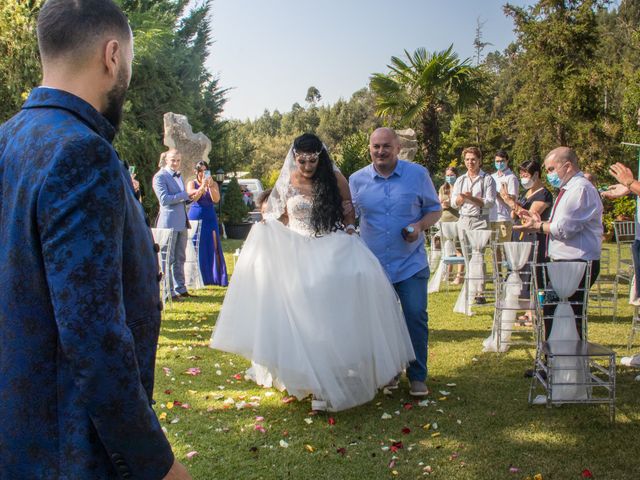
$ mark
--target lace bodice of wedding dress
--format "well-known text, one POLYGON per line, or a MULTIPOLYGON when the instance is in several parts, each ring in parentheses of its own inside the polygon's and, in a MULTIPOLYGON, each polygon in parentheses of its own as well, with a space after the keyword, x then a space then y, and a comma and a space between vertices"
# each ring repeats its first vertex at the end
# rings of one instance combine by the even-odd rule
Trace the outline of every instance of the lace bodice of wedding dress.
POLYGON ((311 215, 313 203, 311 197, 302 194, 290 185, 286 203, 289 222, 288 225, 290 229, 302 235, 309 236, 315 235, 315 231, 311 223, 311 215))

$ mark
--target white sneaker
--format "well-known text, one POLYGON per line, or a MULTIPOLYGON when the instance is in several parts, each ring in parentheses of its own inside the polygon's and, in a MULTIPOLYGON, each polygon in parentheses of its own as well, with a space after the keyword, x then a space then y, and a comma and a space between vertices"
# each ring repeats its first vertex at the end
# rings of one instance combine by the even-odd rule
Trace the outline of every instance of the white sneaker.
POLYGON ((634 356, 630 356, 622 357, 620 360, 620 365, 628 367, 640 367, 640 355, 636 355, 634 356))
POLYGON ((323 400, 319 399, 312 399, 311 403, 311 407, 313 411, 327 411, 327 402, 323 400))

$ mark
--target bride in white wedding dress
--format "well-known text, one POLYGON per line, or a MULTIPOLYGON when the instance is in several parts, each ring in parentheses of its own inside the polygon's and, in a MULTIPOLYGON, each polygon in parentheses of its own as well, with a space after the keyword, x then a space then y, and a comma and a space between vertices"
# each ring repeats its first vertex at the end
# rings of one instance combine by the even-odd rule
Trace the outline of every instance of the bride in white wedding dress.
POLYGON ((211 339, 210 347, 244 356, 253 362, 247 373, 258 384, 287 391, 299 399, 313 395, 312 409, 338 411, 371 401, 379 388, 390 382, 415 356, 398 298, 377 259, 355 233, 353 209, 346 179, 333 165, 325 146, 315 135, 305 134, 296 139, 286 158, 279 178, 268 200, 265 222, 254 225, 242 249, 211 339))

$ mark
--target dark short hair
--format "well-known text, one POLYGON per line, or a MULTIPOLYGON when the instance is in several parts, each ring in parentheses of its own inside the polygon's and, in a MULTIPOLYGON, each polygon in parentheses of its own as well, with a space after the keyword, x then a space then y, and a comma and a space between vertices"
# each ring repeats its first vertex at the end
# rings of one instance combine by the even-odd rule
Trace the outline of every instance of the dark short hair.
POLYGON ((541 176, 541 164, 534 160, 527 160, 519 165, 519 172, 528 172, 532 177, 534 173, 538 173, 539 176, 541 176))
POLYGON ((508 161, 509 159, 508 153, 504 150, 501 149, 496 152, 495 157, 498 157, 503 158, 508 161))
POLYGON ((106 34, 111 34, 121 38, 129 38, 130 32, 129 24, 126 16, 117 4, 111 0, 47 0, 40 11, 37 24, 37 33, 40 52, 42 58, 57 58, 69 53, 73 53, 81 57, 83 53, 92 47, 96 41, 106 34))
POLYGON ((445 172, 449 170, 453 171, 456 176, 457 176, 458 173, 456 167, 451 165, 446 167, 445 172))

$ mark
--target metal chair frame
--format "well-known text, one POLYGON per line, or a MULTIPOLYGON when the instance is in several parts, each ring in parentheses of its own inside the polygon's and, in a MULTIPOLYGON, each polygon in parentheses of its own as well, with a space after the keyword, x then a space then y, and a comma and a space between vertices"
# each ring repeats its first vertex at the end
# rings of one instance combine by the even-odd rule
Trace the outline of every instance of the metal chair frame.
MULTIPOLYGON (((483 281, 483 296, 487 302, 482 307, 495 303, 497 296, 494 280, 493 265, 493 258, 495 255, 495 244, 496 232, 492 232, 491 237, 489 241, 482 251, 483 257, 483 275, 479 277, 471 277, 470 268, 469 269, 472 253, 472 248, 468 241, 467 236, 465 231, 464 237, 461 241, 461 248, 463 255, 465 270, 465 282, 474 281, 483 281), (486 266, 491 266, 491 272, 486 266)), ((470 307, 474 305, 471 292, 470 283, 467 284, 465 303, 470 307)))
POLYGON ((635 221, 615 221, 613 224, 614 230, 614 234, 617 250, 617 257, 616 272, 614 284, 613 311, 613 320, 615 321, 617 317, 617 310, 618 298, 620 295, 620 286, 623 282, 630 286, 634 275, 633 260, 631 252, 631 245, 635 239, 635 221))
POLYGON ((188 234, 186 258, 184 269, 188 286, 194 289, 204 288, 204 283, 202 277, 202 272, 200 271, 199 250, 202 226, 202 220, 190 220, 190 224, 191 226, 188 231, 188 234))
MULTIPOLYGON (((606 347, 588 341, 588 319, 587 315, 589 300, 589 290, 591 267, 590 261, 586 268, 585 286, 576 291, 583 291, 583 302, 568 302, 572 305, 581 305, 580 312, 577 316, 582 318, 582 339, 578 341, 544 341, 544 319, 553 317, 544 317, 544 305, 558 305, 559 301, 549 300, 556 295, 547 278, 546 268, 543 271, 543 285, 538 285, 534 275, 534 284, 537 292, 534 301, 540 320, 540 330, 538 336, 540 340, 537 345, 534 363, 534 373, 530 386, 528 399, 529 404, 533 404, 536 391, 542 390, 546 399, 546 405, 549 409, 554 404, 576 403, 585 404, 607 404, 609 408, 609 419, 611 424, 615 423, 616 393, 616 355, 614 351, 606 347), (583 365, 585 377, 584 382, 570 384, 554 382, 554 378, 562 369, 550 367, 556 358, 579 358, 583 365), (583 399, 554 399, 554 388, 566 386, 582 386, 586 388, 587 397, 583 399)), ((544 267, 548 264, 538 264, 544 267)))
POLYGON ((510 333, 531 334, 532 340, 516 340, 510 339, 507 345, 537 345, 539 341, 539 322, 535 304, 536 286, 534 279, 537 262, 538 241, 530 242, 531 248, 529 259, 521 270, 520 276, 523 287, 529 287, 529 299, 520 298, 518 308, 508 307, 505 302, 508 277, 512 271, 507 261, 504 251, 504 243, 494 243, 493 248, 493 265, 494 281, 496 292, 496 300, 494 314, 494 327, 497 333, 497 342, 498 352, 501 348, 503 328, 502 311, 514 311, 518 312, 529 311, 533 312, 532 327, 516 328, 509 329, 510 333), (498 258, 504 259, 498 263, 498 258))
POLYGON ((171 247, 174 231, 173 229, 157 228, 151 228, 154 240, 159 245, 158 256, 158 262, 163 275, 162 274, 160 293, 162 300, 172 306, 171 283, 170 277, 171 273, 171 247))

